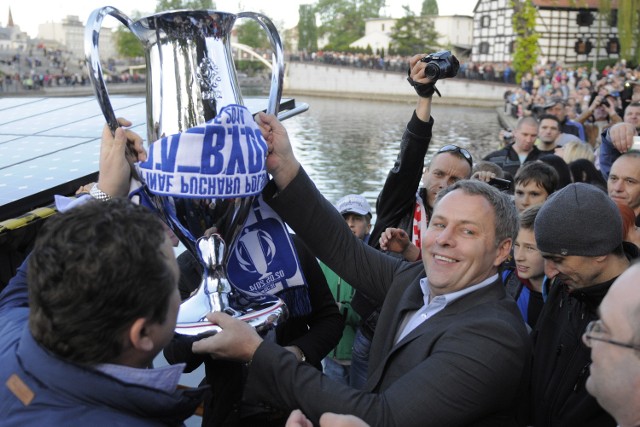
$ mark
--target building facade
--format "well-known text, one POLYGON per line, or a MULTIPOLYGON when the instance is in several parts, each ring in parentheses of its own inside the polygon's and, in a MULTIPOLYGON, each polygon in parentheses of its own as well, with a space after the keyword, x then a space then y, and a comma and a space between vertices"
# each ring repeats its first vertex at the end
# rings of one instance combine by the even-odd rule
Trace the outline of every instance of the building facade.
MULTIPOLYGON (((39 25, 38 30, 38 39, 55 41, 63 46, 76 57, 80 58, 84 58, 84 35, 85 27, 84 23, 80 21, 78 16, 69 15, 60 22, 49 22, 39 25)), ((115 58, 117 54, 113 32, 111 28, 103 27, 100 32, 99 44, 100 56, 103 61, 110 58, 115 58)))
MULTIPOLYGON (((599 0, 583 0, 579 1, 563 0, 531 0, 537 10, 535 31, 540 35, 538 42, 540 57, 550 61, 557 61, 567 64, 588 62, 607 59, 618 59, 620 47, 617 32, 617 2, 613 0, 610 5, 611 14, 599 14, 599 0)), ((477 62, 490 62, 495 63, 511 61, 515 48, 516 39, 512 26, 513 9, 510 4, 510 0, 479 0, 474 9, 473 26, 473 38, 472 61, 477 62)))
MULTIPOLYGON (((473 33, 473 17, 469 16, 458 15, 442 16, 431 16, 435 28, 439 35, 438 44, 442 46, 451 46, 454 50, 461 51, 467 51, 471 49, 473 33)), ((375 18, 366 20, 365 25, 365 35, 349 45, 353 47, 357 47, 365 49, 370 46, 373 52, 388 52, 389 47, 391 40, 391 32, 397 20, 393 18, 375 18)))

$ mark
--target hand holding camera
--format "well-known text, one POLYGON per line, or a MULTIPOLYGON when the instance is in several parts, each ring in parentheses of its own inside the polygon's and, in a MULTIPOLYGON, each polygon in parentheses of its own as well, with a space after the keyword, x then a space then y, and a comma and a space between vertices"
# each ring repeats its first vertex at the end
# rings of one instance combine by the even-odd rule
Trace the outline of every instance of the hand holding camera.
POLYGON ((428 98, 432 96, 434 92, 442 96, 435 86, 435 82, 440 79, 455 77, 459 69, 459 62, 455 56, 449 51, 440 51, 423 57, 417 62, 426 63, 423 76, 430 81, 423 83, 418 82, 417 79, 423 77, 414 74, 415 78, 412 78, 412 67, 409 68, 407 79, 417 92, 419 96, 428 98))

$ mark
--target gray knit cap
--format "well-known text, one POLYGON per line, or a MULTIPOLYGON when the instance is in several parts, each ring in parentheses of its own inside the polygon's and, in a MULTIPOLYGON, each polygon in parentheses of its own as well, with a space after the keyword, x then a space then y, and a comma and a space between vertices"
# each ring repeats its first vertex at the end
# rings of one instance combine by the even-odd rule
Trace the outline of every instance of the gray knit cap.
POLYGON ((536 243, 539 250, 551 254, 585 256, 599 256, 609 254, 622 243, 623 239, 622 219, 618 208, 605 192, 590 184, 582 183, 575 183, 567 186, 551 195, 543 205, 536 217, 534 228, 536 243))

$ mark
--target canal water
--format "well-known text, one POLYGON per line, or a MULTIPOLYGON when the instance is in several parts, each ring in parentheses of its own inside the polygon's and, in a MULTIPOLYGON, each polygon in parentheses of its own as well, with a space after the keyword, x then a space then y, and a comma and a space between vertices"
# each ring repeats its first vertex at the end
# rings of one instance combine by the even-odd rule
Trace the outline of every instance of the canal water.
MULTIPOLYGON (((296 103, 307 103, 310 107, 308 111, 283 122, 289 134, 296 155, 307 172, 327 199, 334 203, 344 195, 354 193, 364 195, 374 208, 376 198, 390 169, 393 165, 398 153, 402 135, 415 108, 415 104, 296 96, 296 103)), ((479 159, 499 146, 498 135, 500 128, 495 108, 480 108, 445 105, 438 105, 437 97, 431 110, 435 122, 427 159, 440 147, 447 144, 456 144, 469 150, 475 159, 479 159)))

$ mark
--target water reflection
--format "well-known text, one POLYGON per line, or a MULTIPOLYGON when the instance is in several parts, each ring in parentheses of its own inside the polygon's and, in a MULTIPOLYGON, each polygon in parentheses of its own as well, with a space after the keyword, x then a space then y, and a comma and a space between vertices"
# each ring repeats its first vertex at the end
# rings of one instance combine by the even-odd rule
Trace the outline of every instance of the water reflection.
MULTIPOLYGON (((414 109, 414 104, 308 97, 300 96, 295 98, 297 102, 309 103, 309 111, 289 119, 284 123, 290 136, 296 155, 322 193, 332 202, 349 193, 363 194, 374 207, 375 200, 398 153, 402 134, 414 109)), ((498 147, 497 135, 500 129, 495 109, 437 105, 436 99, 431 112, 435 120, 434 133, 427 159, 441 146, 452 143, 467 148, 477 160, 498 147)))

